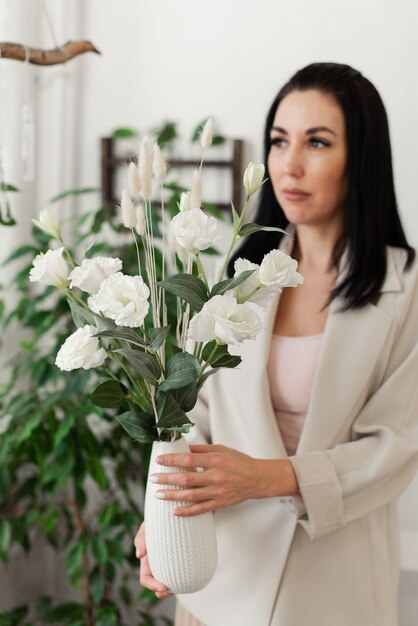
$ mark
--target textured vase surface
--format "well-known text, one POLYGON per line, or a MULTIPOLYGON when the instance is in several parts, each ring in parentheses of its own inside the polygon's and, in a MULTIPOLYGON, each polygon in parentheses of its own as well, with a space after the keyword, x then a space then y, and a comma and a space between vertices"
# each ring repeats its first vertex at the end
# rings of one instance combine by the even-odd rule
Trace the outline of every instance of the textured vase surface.
MULTIPOLYGON (((213 514, 209 513, 188 517, 178 517, 173 514, 174 509, 181 505, 180 501, 161 500, 155 497, 156 490, 182 488, 148 482, 145 503, 145 527, 147 551, 151 571, 155 579, 163 583, 174 593, 192 593, 204 588, 210 581, 215 571, 217 560, 217 551, 215 529, 213 514)), ((174 442, 154 442, 150 463, 149 474, 160 473, 171 473, 184 470, 180 468, 163 466, 156 463, 155 458, 160 455, 165 454, 188 452, 189 447, 184 437, 174 442)))

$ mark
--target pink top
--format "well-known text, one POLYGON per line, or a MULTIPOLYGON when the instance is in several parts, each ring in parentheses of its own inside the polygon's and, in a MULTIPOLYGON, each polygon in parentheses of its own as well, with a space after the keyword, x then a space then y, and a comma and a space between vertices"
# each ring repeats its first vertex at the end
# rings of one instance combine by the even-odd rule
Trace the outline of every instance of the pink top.
POLYGON ((323 333, 319 334, 297 337, 292 337, 273 335, 267 370, 269 379, 272 403, 281 435, 286 448, 289 455, 293 455, 296 451, 308 408, 315 374, 323 337, 323 333))

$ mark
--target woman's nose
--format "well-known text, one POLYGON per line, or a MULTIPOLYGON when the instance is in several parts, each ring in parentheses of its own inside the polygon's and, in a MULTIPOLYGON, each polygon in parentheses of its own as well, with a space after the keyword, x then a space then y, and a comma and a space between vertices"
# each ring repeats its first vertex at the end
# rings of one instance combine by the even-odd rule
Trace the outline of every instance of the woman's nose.
POLYGON ((302 176, 304 172, 303 158, 300 152, 297 148, 290 148, 285 155, 284 172, 290 176, 293 176, 298 178, 302 176))

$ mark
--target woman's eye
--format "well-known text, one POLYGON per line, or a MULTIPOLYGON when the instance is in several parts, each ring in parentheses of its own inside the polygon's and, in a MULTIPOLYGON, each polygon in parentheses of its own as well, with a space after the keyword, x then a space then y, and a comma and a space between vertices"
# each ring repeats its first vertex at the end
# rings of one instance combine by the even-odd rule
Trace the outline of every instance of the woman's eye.
POLYGON ((285 143, 285 139, 281 137, 271 137, 270 140, 270 145, 273 146, 282 147, 285 143))
POLYGON ((326 147, 330 145, 327 141, 319 138, 313 137, 309 139, 309 141, 310 145, 315 148, 321 148, 326 147))

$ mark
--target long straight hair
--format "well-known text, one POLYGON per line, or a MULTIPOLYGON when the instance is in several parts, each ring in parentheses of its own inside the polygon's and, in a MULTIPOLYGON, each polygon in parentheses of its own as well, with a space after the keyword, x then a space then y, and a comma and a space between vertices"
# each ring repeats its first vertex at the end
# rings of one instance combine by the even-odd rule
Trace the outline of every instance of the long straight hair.
MULTIPOLYGON (((333 265, 338 266, 343 251, 346 251, 347 264, 344 278, 331 293, 330 301, 339 296, 342 301, 342 310, 359 308, 377 299, 385 277, 387 267, 386 246, 393 246, 406 249, 406 270, 412 263, 416 253, 407 242, 398 212, 394 186, 391 149, 387 116, 381 97, 372 83, 359 72, 347 65, 332 63, 314 63, 300 70, 284 85, 275 98, 267 115, 264 138, 264 158, 267 172, 267 161, 270 148, 270 132, 278 106, 285 96, 294 91, 303 91, 314 89, 334 97, 341 107, 345 119, 347 148, 347 196, 344 204, 343 233, 333 250, 333 265)), ((241 256, 259 264, 264 255, 272 249, 277 248, 283 235, 279 233, 263 231, 250 236, 231 260, 228 269, 229 276, 233 274, 233 264, 236 258, 241 256)), ((269 178, 263 186, 255 222, 267 226, 277 226, 284 229, 288 226, 288 221, 275 195, 269 178)))

